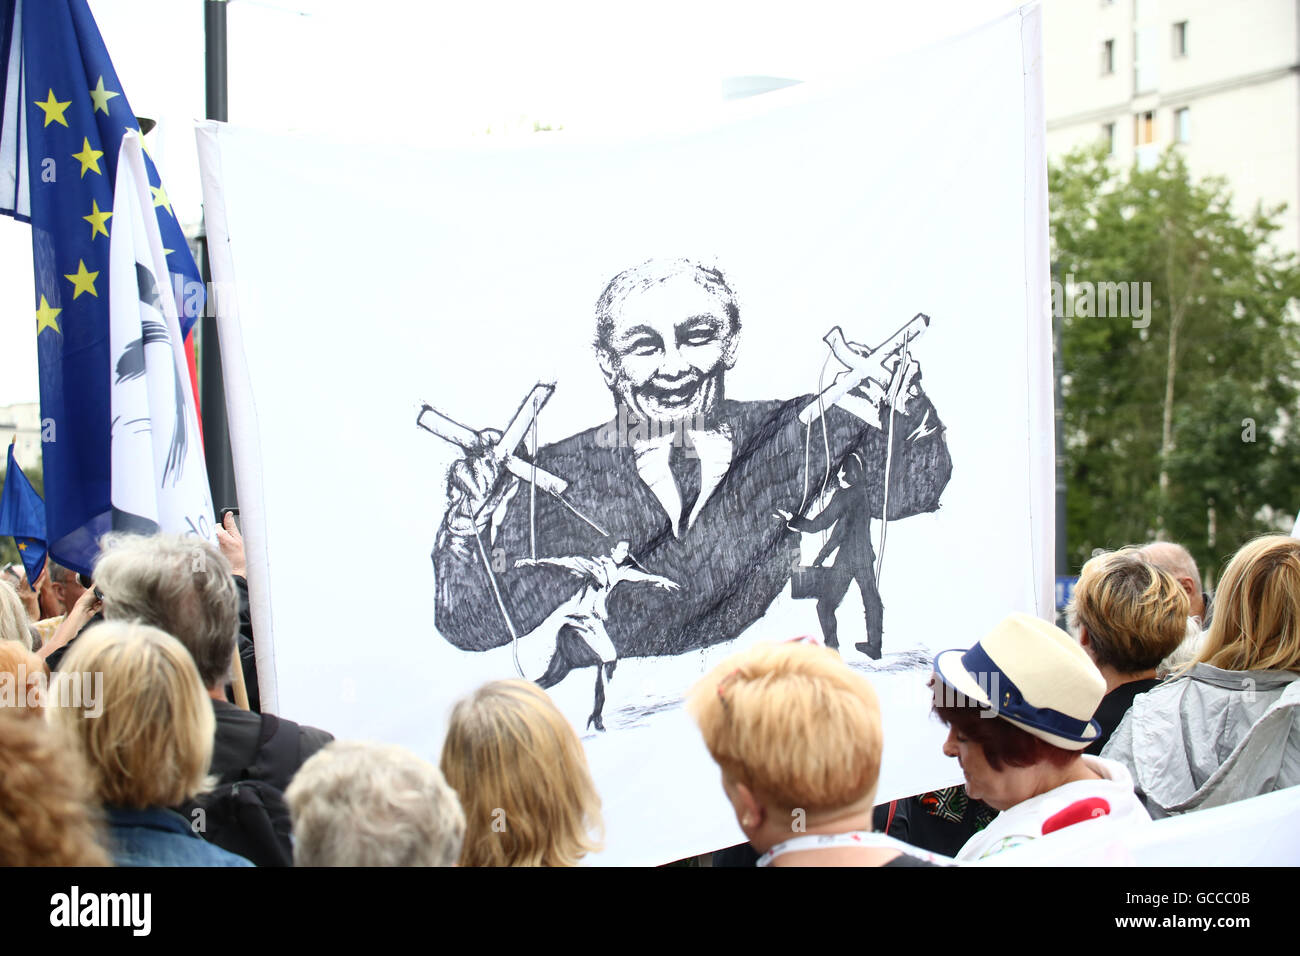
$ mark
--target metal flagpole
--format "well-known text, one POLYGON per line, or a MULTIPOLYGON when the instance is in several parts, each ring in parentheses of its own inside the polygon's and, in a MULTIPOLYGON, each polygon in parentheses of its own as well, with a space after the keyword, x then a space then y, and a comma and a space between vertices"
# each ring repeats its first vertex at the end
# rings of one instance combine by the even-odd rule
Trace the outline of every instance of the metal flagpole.
MULTIPOLYGON (((218 516, 223 508, 238 506, 225 400, 220 351, 214 305, 209 297, 198 321, 198 370, 205 459, 212 499, 218 516)), ((227 87, 227 0, 204 0, 205 48, 206 118, 222 121, 228 120, 227 87)), ((237 645, 233 654, 232 681, 236 705, 248 711, 249 703, 237 645)), ((211 274, 205 228, 201 234, 200 270, 210 298, 212 294, 211 274)))

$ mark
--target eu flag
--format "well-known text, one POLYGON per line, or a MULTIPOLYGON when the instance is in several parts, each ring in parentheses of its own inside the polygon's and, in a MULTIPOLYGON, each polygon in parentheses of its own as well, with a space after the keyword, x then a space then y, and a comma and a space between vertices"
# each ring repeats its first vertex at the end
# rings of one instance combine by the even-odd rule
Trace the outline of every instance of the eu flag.
MULTIPOLYGON (((116 167, 123 132, 139 128, 85 0, 0 0, 0 211, 31 223, 35 280, 34 309, 40 382, 48 549, 58 563, 89 574, 98 551, 98 538, 111 528, 110 469, 109 239, 113 224, 116 167)), ((196 265, 154 164, 146 158, 149 188, 164 244, 184 337, 202 309, 202 287, 196 265)))
POLYGON ((33 589, 47 558, 45 504, 14 459, 14 445, 11 441, 8 451, 7 467, 3 489, 0 493, 0 534, 14 537, 30 585, 33 589))

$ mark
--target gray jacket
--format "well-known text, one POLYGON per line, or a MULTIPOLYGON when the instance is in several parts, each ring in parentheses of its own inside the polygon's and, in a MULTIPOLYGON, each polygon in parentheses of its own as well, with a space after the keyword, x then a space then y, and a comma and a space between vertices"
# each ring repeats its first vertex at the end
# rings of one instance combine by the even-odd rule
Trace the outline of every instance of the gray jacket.
POLYGON ((1287 671, 1227 671, 1199 662, 1185 675, 1138 696, 1101 755, 1129 767, 1138 794, 1154 819, 1219 805, 1300 784, 1300 674, 1287 671))

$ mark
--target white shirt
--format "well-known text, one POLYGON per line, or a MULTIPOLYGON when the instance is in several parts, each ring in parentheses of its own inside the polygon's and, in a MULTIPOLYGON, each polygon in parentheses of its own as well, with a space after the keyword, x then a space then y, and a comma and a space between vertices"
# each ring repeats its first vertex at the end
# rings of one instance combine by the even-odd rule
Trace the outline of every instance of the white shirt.
POLYGON ((1115 819, 1131 818, 1137 821, 1150 822, 1150 817, 1134 791, 1134 782, 1127 768, 1118 762, 1084 754, 1082 759, 1089 768, 1101 774, 1103 778, 1071 782, 1024 801, 999 814, 986 828, 973 836, 956 855, 958 862, 969 862, 986 858, 1023 843, 1043 838, 1069 824, 1098 816, 1108 816, 1115 819), (1043 833, 1044 824, 1054 821, 1048 834, 1043 833))
POLYGON ((724 426, 717 431, 687 430, 701 464, 701 489, 690 515, 683 522, 681 493, 677 487, 670 468, 670 461, 674 440, 680 433, 670 430, 656 437, 633 443, 633 448, 638 474, 659 502, 672 523, 674 535, 678 538, 695 522, 710 497, 720 484, 730 468, 734 452, 734 445, 728 429, 724 426))

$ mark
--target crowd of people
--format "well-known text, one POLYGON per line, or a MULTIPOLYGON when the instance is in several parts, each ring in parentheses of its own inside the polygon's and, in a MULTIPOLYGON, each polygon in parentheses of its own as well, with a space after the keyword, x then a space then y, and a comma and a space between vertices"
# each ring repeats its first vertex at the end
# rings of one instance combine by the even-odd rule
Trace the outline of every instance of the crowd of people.
MULTIPOLYGON (((5 865, 232 866, 573 866, 603 845, 601 803, 576 731, 543 689, 527 681, 491 681, 454 705, 437 766, 401 746, 334 739, 331 733, 260 711, 241 537, 230 522, 218 532, 219 547, 176 535, 106 536, 92 582, 52 563, 36 583, 0 580, 0 859, 5 865)), ((969 647, 938 653, 930 677, 933 715, 948 728, 942 752, 960 762, 964 785, 877 804, 877 787, 885 739, 878 699, 868 678, 812 638, 760 643, 727 659, 692 688, 685 703, 721 773, 722 789, 749 844, 714 853, 714 865, 941 866, 983 860, 1102 816, 1136 826, 1300 784, 1300 539, 1269 534, 1247 543, 1232 557, 1211 599, 1188 552, 1168 542, 1098 554, 1084 566, 1068 611, 1068 632, 1027 614, 1011 614, 969 647)))

